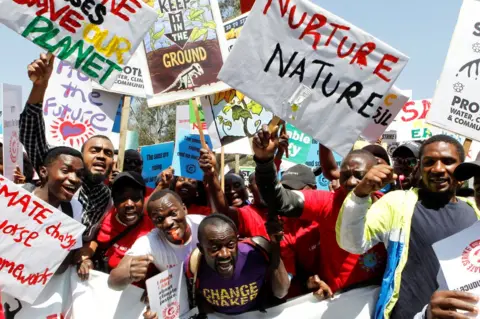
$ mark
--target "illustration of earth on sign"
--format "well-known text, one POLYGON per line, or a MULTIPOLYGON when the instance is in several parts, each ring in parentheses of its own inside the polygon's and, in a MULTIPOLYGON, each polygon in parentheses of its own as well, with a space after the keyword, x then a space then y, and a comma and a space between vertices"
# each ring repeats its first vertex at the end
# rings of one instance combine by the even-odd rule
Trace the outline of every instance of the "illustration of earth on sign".
POLYGON ((154 8, 158 14, 157 21, 149 30, 145 38, 145 44, 154 93, 165 93, 191 89, 205 85, 209 85, 217 82, 217 76, 223 63, 221 52, 211 7, 209 0, 152 0, 147 3, 154 8))

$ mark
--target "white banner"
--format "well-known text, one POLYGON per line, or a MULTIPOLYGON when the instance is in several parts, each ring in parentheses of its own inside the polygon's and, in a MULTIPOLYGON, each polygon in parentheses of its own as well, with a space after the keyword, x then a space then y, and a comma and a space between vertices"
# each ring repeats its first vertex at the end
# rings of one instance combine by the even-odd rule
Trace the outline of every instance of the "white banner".
POLYGON ((381 101, 407 63, 408 58, 403 54, 358 28, 307 0, 293 0, 284 4, 280 1, 256 2, 233 49, 219 75, 219 79, 236 89, 336 152, 343 156, 347 154, 360 134, 372 120, 381 101))
POLYGON ((13 175, 17 165, 23 173, 23 148, 19 139, 19 124, 20 114, 23 109, 22 96, 22 90, 21 86, 5 84, 0 84, 1 89, 3 93, 3 97, 2 101, 3 105, 3 168, 4 176, 10 180, 14 179, 13 175))
MULTIPOLYGON (((109 91, 109 92, 133 96, 143 98, 148 98, 153 96, 153 90, 148 68, 144 46, 142 43, 134 53, 127 66, 123 67, 123 71, 116 79, 115 83, 109 91)), ((92 85, 94 89, 107 90, 95 82, 93 82, 92 85)))
POLYGON ((116 94, 98 90, 92 90, 92 82, 82 73, 73 69, 65 62, 56 59, 54 68, 45 96, 43 106, 43 111, 45 122, 47 141, 50 145, 59 146, 68 146, 80 150, 85 141, 92 136, 97 135, 110 135, 116 115, 121 96, 116 94))
POLYGON ((66 60, 94 80, 107 88, 111 88, 115 80, 129 60, 141 42, 144 35, 151 24, 155 21, 157 14, 142 1, 135 0, 75 1, 68 2, 61 0, 40 1, 20 0, 0 0, 0 22, 44 49, 51 52, 61 60, 66 60))
POLYGON ((435 112, 430 112, 427 120, 432 124, 465 136, 471 139, 480 140, 480 93, 478 89, 480 42, 480 25, 477 14, 480 10, 480 1, 474 0, 464 0, 450 46, 444 68, 435 92, 432 104, 435 112))
POLYGON ((34 301, 45 287, 70 250, 74 248, 85 227, 79 223, 12 182, 0 176, 0 209, 2 213, 0 220, 0 290, 29 303, 34 301))

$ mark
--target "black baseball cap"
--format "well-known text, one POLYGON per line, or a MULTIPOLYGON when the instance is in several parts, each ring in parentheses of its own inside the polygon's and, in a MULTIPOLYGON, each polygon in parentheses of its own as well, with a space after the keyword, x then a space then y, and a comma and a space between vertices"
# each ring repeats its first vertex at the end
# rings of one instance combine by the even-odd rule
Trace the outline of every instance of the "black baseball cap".
POLYGON ((480 176, 480 161, 475 161, 473 162, 465 162, 458 165, 454 172, 454 176, 457 180, 461 181, 465 181, 470 179, 471 178, 476 176, 480 176))
POLYGON ((387 150, 385 148, 378 144, 373 144, 363 147, 363 150, 365 150, 371 153, 376 157, 383 159, 389 165, 391 165, 390 158, 389 158, 387 150))
POLYGON ((312 170, 308 167, 304 165, 298 164, 285 171, 282 175, 281 182, 284 185, 292 189, 297 190, 302 190, 305 186, 310 185, 308 186, 316 185, 316 181, 315 176, 312 170))
POLYGON ((407 142, 403 144, 399 146, 398 146, 392 154, 392 157, 397 157, 401 150, 408 150, 412 153, 414 157, 418 159, 420 154, 420 146, 418 143, 414 142, 407 142))
POLYGON ((122 186, 124 187, 126 186, 134 188, 138 188, 143 190, 144 194, 146 193, 146 185, 142 176, 142 175, 136 172, 131 171, 127 171, 121 173, 116 176, 113 182, 112 187, 112 193, 113 193, 119 188, 122 186))

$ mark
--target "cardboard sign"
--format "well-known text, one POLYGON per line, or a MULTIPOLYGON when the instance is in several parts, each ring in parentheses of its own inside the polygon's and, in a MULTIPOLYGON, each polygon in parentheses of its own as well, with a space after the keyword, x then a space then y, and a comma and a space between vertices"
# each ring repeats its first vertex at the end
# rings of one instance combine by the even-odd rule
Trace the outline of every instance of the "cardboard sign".
MULTIPOLYGON (((127 65, 123 67, 122 73, 117 77, 113 86, 108 91, 115 93, 145 98, 153 96, 153 91, 146 58, 145 50, 142 43, 134 53, 127 65)), ((105 90, 103 87, 95 82, 93 82, 92 85, 94 89, 105 90)))
POLYGON ((77 243, 85 227, 65 214, 49 205, 22 188, 0 176, 0 205, 2 213, 0 224, 0 290, 29 303, 33 303, 52 277, 58 267, 69 252, 77 243))
POLYGON ((279 0, 265 2, 257 1, 249 15, 242 32, 219 75, 219 79, 253 99, 283 119, 342 155, 348 152, 358 136, 372 120, 383 96, 386 94, 408 61, 406 56, 356 27, 307 0, 296 0, 285 3, 279 0))
POLYGON ((231 20, 224 24, 224 28, 225 34, 227 41, 228 52, 230 52, 233 48, 233 47, 240 35, 240 33, 247 19, 248 15, 248 13, 246 13, 231 20))
POLYGON ((43 111, 45 123, 47 140, 50 145, 59 146, 68 146, 79 150, 88 138, 95 135, 109 135, 112 130, 116 114, 121 96, 116 94, 104 91, 92 90, 91 82, 88 77, 74 69, 64 61, 55 60, 55 66, 44 98, 43 111))
MULTIPOLYGON (((175 171, 175 175, 194 179, 199 181, 203 180, 203 172, 200 168, 198 162, 199 153, 202 146, 200 140, 200 136, 197 134, 189 134, 188 130, 180 129, 176 133, 176 137, 173 161, 172 165, 175 171)), ((212 149, 212 145, 209 136, 205 134, 205 139, 208 146, 212 149)))
MULTIPOLYGON (((229 91, 221 92, 201 98, 201 102, 204 112, 209 134, 214 142, 215 147, 220 147, 215 143, 218 135, 218 143, 222 146, 224 146, 244 138, 252 138, 262 124, 268 124, 274 115, 258 103, 238 91, 232 90, 229 91)), ((237 148, 241 155, 246 150, 250 152, 249 148, 245 149, 237 148)))
POLYGON ((14 179, 13 175, 17 165, 23 173, 23 148, 19 138, 19 126, 20 114, 23 108, 22 97, 22 90, 21 86, 5 84, 0 84, 0 88, 3 93, 2 102, 3 106, 3 168, 4 176, 10 180, 14 179))
POLYGON ((427 121, 432 124, 475 140, 480 140, 480 94, 478 90, 479 63, 480 43, 480 21, 476 14, 480 9, 480 2, 475 0, 464 0, 450 46, 444 68, 435 92, 432 104, 435 112, 430 112, 427 121))
POLYGON ((155 188, 155 182, 157 177, 162 171, 166 169, 171 165, 173 160, 174 142, 167 142, 159 144, 146 146, 141 147, 141 153, 143 161, 143 170, 142 175, 147 186, 151 188, 155 188))
POLYGON ((476 222, 474 225, 460 232, 434 244, 433 247, 439 261, 447 285, 449 290, 457 290, 472 293, 480 296, 480 261, 479 257, 480 253, 480 222, 476 222))
POLYGON ((149 1, 158 14, 158 18, 156 22, 149 30, 144 40, 153 90, 155 96, 148 101, 149 106, 157 106, 213 93, 217 91, 227 90, 228 86, 218 81, 217 76, 227 55, 227 45, 220 12, 217 0, 199 0, 197 1, 181 1, 173 5, 167 2, 149 1))
POLYGON ((292 125, 287 123, 286 131, 289 137, 289 146, 288 148, 289 152, 289 156, 287 160, 291 162, 299 164, 303 164, 306 160, 310 150, 312 143, 313 139, 308 135, 299 130, 292 125))
POLYGON ((140 300, 144 290, 130 284, 124 291, 117 291, 113 290, 108 287, 108 275, 100 272, 91 270, 89 274, 89 281, 82 282, 77 275, 75 267, 70 266, 63 274, 53 276, 45 288, 34 303, 30 304, 24 301, 16 300, 7 294, 2 294, 2 301, 4 305, 8 305, 9 309, 5 314, 7 318, 21 319, 44 318, 50 319, 65 318, 85 319, 100 318, 123 319, 143 319, 143 313, 145 310, 145 306, 140 300))
POLYGON ((189 305, 187 288, 186 283, 186 279, 183 273, 183 263, 182 263, 159 274, 147 280, 146 283, 150 306, 153 312, 157 313, 159 319, 178 319, 182 315, 189 311, 189 305))
POLYGON ((393 121, 401 110, 404 105, 409 99, 408 92, 400 90, 396 86, 392 86, 389 92, 383 100, 382 104, 378 108, 375 114, 372 118, 373 122, 368 125, 362 133, 361 137, 373 143, 377 141, 381 137, 383 133, 393 121))
POLYGON ((117 1, 112 0, 98 1, 78 1, 67 3, 61 0, 51 0, 47 2, 20 0, 15 1, 7 0, 0 0, 0 22, 44 49, 52 53, 61 60, 65 60, 88 76, 108 89, 114 84, 115 80, 136 50, 149 26, 153 23, 156 17, 156 13, 142 1, 133 0, 117 1))

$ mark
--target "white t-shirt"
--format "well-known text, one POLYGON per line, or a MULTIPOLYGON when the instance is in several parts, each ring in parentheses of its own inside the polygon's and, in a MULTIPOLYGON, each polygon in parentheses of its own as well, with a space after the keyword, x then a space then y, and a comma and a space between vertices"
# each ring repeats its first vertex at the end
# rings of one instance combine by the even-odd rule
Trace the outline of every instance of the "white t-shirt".
MULTIPOLYGON (((82 223, 83 206, 82 205, 78 200, 72 198, 71 202, 70 203, 72 207, 73 215, 73 219, 79 222, 80 223, 82 223)), ((77 240, 77 241, 75 245, 72 249, 77 249, 82 247, 83 246, 82 237, 81 235, 77 240)), ((62 211, 61 204, 58 208, 59 211, 62 211)))
POLYGON ((187 215, 186 220, 191 229, 191 237, 189 241, 182 245, 176 245, 168 241, 163 233, 156 228, 148 234, 137 239, 134 244, 126 254, 132 256, 153 255, 155 267, 160 270, 167 268, 171 268, 182 263, 189 254, 197 247, 198 239, 198 226, 205 216, 199 215, 187 215))

